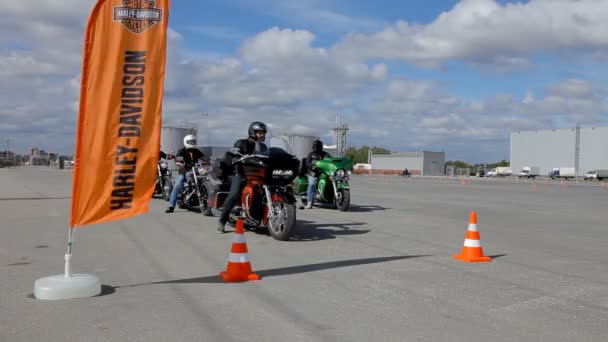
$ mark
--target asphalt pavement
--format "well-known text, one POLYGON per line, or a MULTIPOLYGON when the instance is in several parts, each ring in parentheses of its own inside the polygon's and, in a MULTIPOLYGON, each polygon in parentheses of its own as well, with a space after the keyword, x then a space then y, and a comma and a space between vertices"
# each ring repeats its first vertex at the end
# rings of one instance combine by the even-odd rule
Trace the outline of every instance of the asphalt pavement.
POLYGON ((74 247, 74 272, 98 275, 104 286, 99 297, 58 301, 41 301, 32 297, 35 279, 62 273, 67 237, 71 190, 71 171, 36 167, 0 168, 0 341, 222 341, 588 341, 607 341, 608 329, 608 185, 596 182, 434 177, 352 176, 352 206, 349 212, 320 208, 297 211, 298 233, 291 241, 279 242, 262 233, 245 232, 252 266, 262 279, 255 282, 224 284, 217 274, 225 269, 234 234, 216 234, 216 219, 180 209, 165 215, 166 201, 153 199, 149 213, 129 219, 77 229, 74 247), (478 214, 481 242, 485 255, 494 258, 490 263, 466 263, 451 258, 462 249, 470 213, 474 210, 478 214))

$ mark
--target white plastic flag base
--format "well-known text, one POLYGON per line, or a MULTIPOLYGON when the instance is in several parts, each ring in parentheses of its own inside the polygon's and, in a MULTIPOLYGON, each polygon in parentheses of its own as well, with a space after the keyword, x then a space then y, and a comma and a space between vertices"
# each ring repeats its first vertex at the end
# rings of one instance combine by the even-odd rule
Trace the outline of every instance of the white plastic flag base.
POLYGON ((46 300, 56 300, 82 298, 97 296, 101 293, 101 284, 99 280, 96 276, 85 274, 74 274, 68 278, 64 275, 59 275, 36 279, 35 284, 34 294, 37 299, 46 300))

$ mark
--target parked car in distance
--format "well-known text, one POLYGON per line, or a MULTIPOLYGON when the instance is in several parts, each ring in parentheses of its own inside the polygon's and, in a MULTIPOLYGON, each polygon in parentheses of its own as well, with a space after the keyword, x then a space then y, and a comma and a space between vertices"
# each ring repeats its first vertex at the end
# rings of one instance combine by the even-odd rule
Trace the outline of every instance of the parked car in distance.
POLYGON ((520 178, 530 178, 534 179, 537 175, 539 177, 540 169, 541 168, 533 166, 535 167, 523 167, 516 175, 520 178))
POLYGON ((593 171, 589 171, 584 175, 584 179, 587 180, 592 180, 596 179, 600 181, 601 181, 605 178, 608 178, 608 170, 591 170, 593 171))
POLYGON ((558 167, 560 168, 555 168, 551 170, 548 174, 549 177, 553 179, 560 178, 564 178, 566 179, 571 178, 575 178, 576 174, 575 168, 573 167, 558 167))

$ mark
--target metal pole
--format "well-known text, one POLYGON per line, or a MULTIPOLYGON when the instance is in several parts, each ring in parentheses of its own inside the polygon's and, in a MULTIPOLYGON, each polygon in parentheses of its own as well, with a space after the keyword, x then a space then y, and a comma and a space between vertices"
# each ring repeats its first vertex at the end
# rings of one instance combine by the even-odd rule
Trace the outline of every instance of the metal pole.
POLYGON ((209 114, 202 111, 201 116, 201 120, 202 118, 201 125, 201 134, 200 134, 202 146, 207 146, 210 144, 209 133, 209 129, 208 118, 209 114))
POLYGON ((580 151, 580 130, 581 126, 577 122, 575 133, 575 157, 574 155, 575 161, 575 179, 578 179, 579 175, 579 171, 580 151))
POLYGON ((205 115, 206 119, 205 120, 205 139, 206 145, 211 145, 211 133, 209 129, 209 115, 207 112, 205 115))
POLYGON ((203 112, 201 112, 201 122, 199 134, 200 142, 201 146, 206 146, 205 135, 203 134, 206 134, 205 129, 205 115, 207 115, 203 112))
POLYGON ((65 277, 68 278, 72 276, 71 267, 72 248, 73 242, 73 235, 74 227, 70 227, 69 230, 68 237, 67 252, 65 255, 65 277))

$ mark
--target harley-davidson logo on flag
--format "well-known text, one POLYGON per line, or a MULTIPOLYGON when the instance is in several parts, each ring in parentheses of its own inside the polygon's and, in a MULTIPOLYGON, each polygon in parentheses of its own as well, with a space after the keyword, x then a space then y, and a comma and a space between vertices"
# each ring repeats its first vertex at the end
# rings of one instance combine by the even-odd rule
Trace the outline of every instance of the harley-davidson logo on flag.
POLYGON ((119 21, 130 31, 137 34, 142 32, 154 25, 161 22, 163 18, 163 9, 156 8, 156 1, 152 0, 123 0, 123 7, 114 7, 114 20, 119 21))

